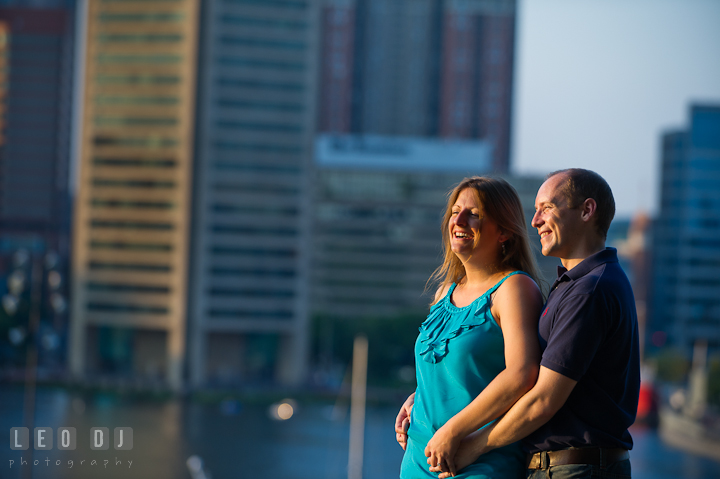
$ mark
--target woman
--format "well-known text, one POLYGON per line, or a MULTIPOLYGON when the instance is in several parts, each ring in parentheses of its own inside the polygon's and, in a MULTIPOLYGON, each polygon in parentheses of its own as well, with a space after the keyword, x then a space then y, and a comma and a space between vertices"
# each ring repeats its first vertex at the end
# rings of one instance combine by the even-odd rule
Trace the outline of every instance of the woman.
MULTIPOLYGON (((464 437, 505 413, 536 382, 540 357, 537 335, 537 323, 543 299, 537 284, 538 273, 529 245, 525 219, 517 193, 505 180, 473 176, 464 180, 450 193, 447 208, 442 222, 444 262, 430 278, 440 283, 427 318, 422 324, 415 348, 417 388, 401 408, 396 420, 397 439, 405 450, 400 475, 402 479, 438 477, 428 469, 441 465, 456 474, 453 459, 459 443, 464 437)), ((455 476, 466 478, 525 478, 524 455, 518 443, 487 453, 455 476)))

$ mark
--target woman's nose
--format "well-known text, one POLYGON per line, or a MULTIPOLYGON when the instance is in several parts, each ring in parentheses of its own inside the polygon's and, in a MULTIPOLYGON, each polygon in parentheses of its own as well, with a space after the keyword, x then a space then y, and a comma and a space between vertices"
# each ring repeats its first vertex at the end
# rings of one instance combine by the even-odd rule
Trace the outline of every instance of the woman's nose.
POLYGON ((457 216, 456 219, 456 224, 461 224, 463 225, 467 223, 468 213, 465 211, 460 211, 457 216))

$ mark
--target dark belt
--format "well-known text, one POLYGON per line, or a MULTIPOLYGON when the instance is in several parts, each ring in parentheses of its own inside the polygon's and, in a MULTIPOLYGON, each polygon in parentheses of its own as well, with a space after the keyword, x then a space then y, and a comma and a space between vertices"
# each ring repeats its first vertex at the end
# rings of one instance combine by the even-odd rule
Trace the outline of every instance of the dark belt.
POLYGON ((574 448, 562 450, 550 451, 542 451, 531 456, 527 468, 530 469, 545 469, 551 466, 580 464, 584 464, 598 466, 602 468, 619 461, 629 459, 629 454, 626 449, 616 448, 608 448, 591 447, 587 448, 574 448))

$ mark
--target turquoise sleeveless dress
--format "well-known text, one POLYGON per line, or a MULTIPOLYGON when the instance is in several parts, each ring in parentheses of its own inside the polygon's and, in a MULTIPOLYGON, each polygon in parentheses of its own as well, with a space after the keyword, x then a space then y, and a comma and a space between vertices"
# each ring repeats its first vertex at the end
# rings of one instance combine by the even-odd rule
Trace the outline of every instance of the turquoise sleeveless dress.
MULTIPOLYGON (((401 466, 400 479, 437 478, 438 473, 430 473, 424 451, 427 444, 437 430, 478 396, 484 389, 505 367, 503 338, 501 329, 491 315, 489 297, 509 276, 526 273, 516 271, 506 276, 471 304, 461 308, 454 306, 450 299, 457 284, 452 285, 445 297, 433 305, 427 318, 422 324, 415 348, 417 387, 408 435, 408 442, 401 466)), ((524 453, 519 442, 489 452, 456 475, 456 478, 478 479, 483 478, 524 479, 526 474, 524 453)))

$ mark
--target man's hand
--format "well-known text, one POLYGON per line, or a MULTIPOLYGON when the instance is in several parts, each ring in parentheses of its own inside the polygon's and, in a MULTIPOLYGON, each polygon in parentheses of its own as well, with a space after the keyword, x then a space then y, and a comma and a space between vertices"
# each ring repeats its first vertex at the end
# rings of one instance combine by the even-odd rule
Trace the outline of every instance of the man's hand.
POLYGON ((406 451, 407 443, 407 432, 409 427, 411 411, 414 404, 415 393, 410 395, 402 406, 396 418, 395 427, 396 439, 402 448, 406 451))
POLYGON ((425 449, 425 456, 428 457, 427 462, 430 466, 440 467, 447 471, 453 476, 456 474, 455 462, 455 454, 462 438, 455 436, 452 432, 447 422, 446 424, 436 431, 425 449))
POLYGON ((460 441, 453 459, 454 472, 442 464, 438 464, 438 467, 430 467, 430 472, 439 473, 439 479, 445 479, 453 476, 460 471, 476 461, 481 454, 478 445, 486 443, 489 430, 489 428, 485 428, 469 435, 460 441))

